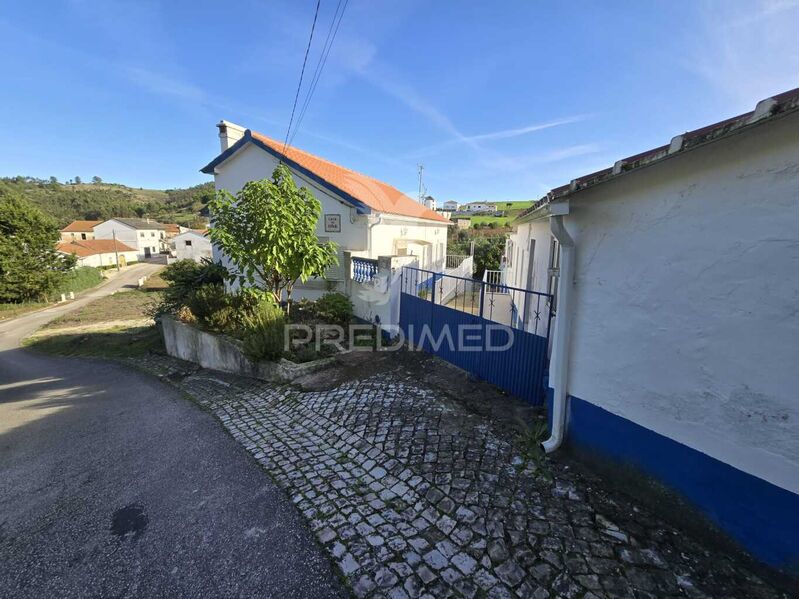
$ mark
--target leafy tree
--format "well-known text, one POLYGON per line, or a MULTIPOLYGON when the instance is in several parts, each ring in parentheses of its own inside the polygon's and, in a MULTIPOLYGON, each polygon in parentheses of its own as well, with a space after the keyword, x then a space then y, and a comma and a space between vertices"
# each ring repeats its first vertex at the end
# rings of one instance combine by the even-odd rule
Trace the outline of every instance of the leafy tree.
POLYGON ((58 182, 58 181, 57 177, 53 176, 52 175, 49 179, 49 183, 52 185, 56 185, 58 182))
POLYGON ((55 223, 31 203, 19 196, 0 190, 0 301, 15 303, 40 299, 54 291, 64 279, 66 273, 74 266, 75 258, 57 252, 55 244, 59 238, 59 231, 55 223))
POLYGON ((272 180, 249 181, 235 197, 222 189, 210 203, 212 218, 211 239, 231 260, 231 272, 242 284, 269 292, 280 303, 284 290, 290 303, 292 288, 298 280, 304 281, 314 276, 322 276, 328 267, 337 263, 336 245, 332 243, 320 244, 316 232, 316 226, 321 214, 321 204, 307 188, 297 188, 288 168, 280 164, 273 173, 272 180))
POLYGON ((94 176, 92 179, 92 183, 94 184, 98 184, 102 183, 102 181, 101 177, 97 176, 94 176))
POLYGON ((135 214, 140 218, 144 216, 146 212, 146 208, 143 206, 136 206, 134 209, 135 214))
POLYGON ((82 184, 82 180, 81 177, 77 176, 74 178, 74 182, 77 186, 78 185, 82 184))

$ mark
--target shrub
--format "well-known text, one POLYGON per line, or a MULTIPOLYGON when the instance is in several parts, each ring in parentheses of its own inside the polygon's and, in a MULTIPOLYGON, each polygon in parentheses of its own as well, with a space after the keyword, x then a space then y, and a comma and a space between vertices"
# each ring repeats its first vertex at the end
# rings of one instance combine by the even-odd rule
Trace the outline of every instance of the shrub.
POLYGON ((327 293, 316 301, 316 312, 318 317, 325 322, 333 324, 347 324, 351 321, 353 314, 353 305, 347 296, 340 293, 327 293))
POLYGON ((160 277, 168 282, 169 286, 164 291, 163 298, 157 310, 159 314, 166 313, 176 313, 182 306, 186 305, 194 290, 203 285, 222 285, 227 277, 227 269, 220 264, 207 261, 199 264, 191 260, 180 260, 169 265, 160 273, 160 277))
POLYGON ((225 330, 221 327, 225 322, 225 316, 216 314, 224 311, 228 318, 233 314, 230 297, 225 291, 223 285, 219 284, 210 284, 201 286, 189 294, 185 304, 195 316, 199 322, 216 330, 225 330), (227 311, 228 307, 232 309, 227 311))
POLYGON ((260 299, 253 314, 244 316, 244 326, 243 349, 246 356, 254 361, 265 360, 275 360, 281 357, 283 352, 285 318, 282 310, 269 297, 265 296, 260 299))

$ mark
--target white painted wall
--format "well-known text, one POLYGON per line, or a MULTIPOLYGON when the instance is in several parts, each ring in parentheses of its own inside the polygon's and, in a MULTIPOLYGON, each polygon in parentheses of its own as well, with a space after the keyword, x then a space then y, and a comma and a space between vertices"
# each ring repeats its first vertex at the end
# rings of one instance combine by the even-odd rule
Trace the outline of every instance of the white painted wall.
POLYGON ((576 244, 575 311, 572 331, 569 393, 793 492, 799 492, 799 187, 799 116, 794 115, 633 173, 573 196, 565 223, 576 244))
POLYGON ((212 259, 212 245, 210 240, 203 235, 194 231, 188 231, 175 236, 173 240, 175 247, 175 255, 178 260, 187 259, 199 262, 205 258, 212 259))
MULTIPOLYGON (((339 247, 339 259, 343 264, 343 251, 351 251, 354 256, 375 258, 395 254, 396 240, 411 243, 411 251, 422 253, 421 246, 430 243, 428 267, 433 265, 433 256, 443 258, 446 254, 446 234, 447 224, 408 217, 383 214, 357 215, 356 210, 311 179, 292 171, 296 184, 309 188, 322 205, 322 217, 317 225, 317 234, 322 240, 335 242, 339 247), (324 218, 326 214, 339 214, 341 223, 341 232, 325 231, 324 218), (412 242, 423 242, 416 245, 412 242)), ((248 181, 270 178, 279 161, 272 155, 250 144, 216 168, 215 187, 236 194, 248 181)), ((325 292, 326 284, 321 281, 310 281, 305 285, 297 285, 293 294, 296 300, 303 296, 313 300, 325 292)), ((340 268, 333 268, 327 277, 331 280, 343 282, 345 275, 340 268)), ((221 260, 226 266, 230 261, 214 247, 214 261, 221 260)))
MULTIPOLYGON (((76 265, 79 266, 102 267, 107 266, 116 265, 116 255, 113 251, 108 253, 96 254, 84 257, 78 257, 76 265)), ((120 263, 124 260, 126 264, 135 262, 138 260, 136 251, 119 251, 120 263)))
POLYGON ((149 247, 152 255, 156 255, 160 252, 162 239, 165 234, 164 230, 156 229, 136 229, 114 219, 110 219, 98 225, 94 229, 95 239, 113 239, 115 234, 118 241, 133 248, 136 248, 139 260, 144 259, 145 255, 145 248, 149 247))

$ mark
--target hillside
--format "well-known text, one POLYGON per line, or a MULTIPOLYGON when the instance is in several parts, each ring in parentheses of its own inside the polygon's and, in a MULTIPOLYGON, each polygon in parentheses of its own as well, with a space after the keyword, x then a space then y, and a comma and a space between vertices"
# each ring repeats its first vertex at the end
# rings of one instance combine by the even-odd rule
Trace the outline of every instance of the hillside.
POLYGON ((465 213, 457 212, 452 215, 452 220, 463 219, 468 219, 472 221, 472 226, 483 225, 490 225, 493 223, 500 227, 508 226, 519 214, 533 205, 534 201, 498 201, 489 203, 496 205, 498 212, 502 212, 502 216, 495 216, 488 213, 481 213, 476 215, 472 215, 465 213))
POLYGON ((124 217, 148 217, 163 222, 175 222, 187 226, 201 226, 205 224, 205 206, 213 196, 214 188, 212 181, 185 189, 154 190, 133 188, 118 184, 99 183, 81 184, 67 184, 20 176, 0 179, 0 190, 5 190, 24 196, 56 220, 59 226, 64 226, 75 219, 102 220, 113 216, 124 217))

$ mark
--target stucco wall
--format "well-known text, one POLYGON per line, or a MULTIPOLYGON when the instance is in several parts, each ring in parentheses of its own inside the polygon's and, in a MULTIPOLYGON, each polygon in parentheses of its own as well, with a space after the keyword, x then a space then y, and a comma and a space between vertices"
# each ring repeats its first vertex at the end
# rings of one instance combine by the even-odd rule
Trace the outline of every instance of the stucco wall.
POLYGON ((569 393, 786 489, 799 493, 799 246, 799 117, 792 116, 631 174, 573 196, 565 223, 577 246, 575 315, 572 330, 569 393))
POLYGON ((175 246, 175 255, 178 260, 187 259, 199 262, 204 258, 212 258, 212 245, 209 239, 202 235, 188 232, 176 236, 173 238, 175 246), (191 245, 186 245, 187 240, 191 242, 191 245))
POLYGON ((117 241, 137 250, 138 258, 142 259, 144 256, 145 247, 149 247, 152 254, 158 254, 160 250, 160 245, 161 241, 160 236, 162 231, 154 229, 152 230, 138 230, 112 219, 99 224, 94 229, 95 239, 113 239, 115 233, 117 241), (140 233, 144 233, 144 237, 141 237, 140 233))

